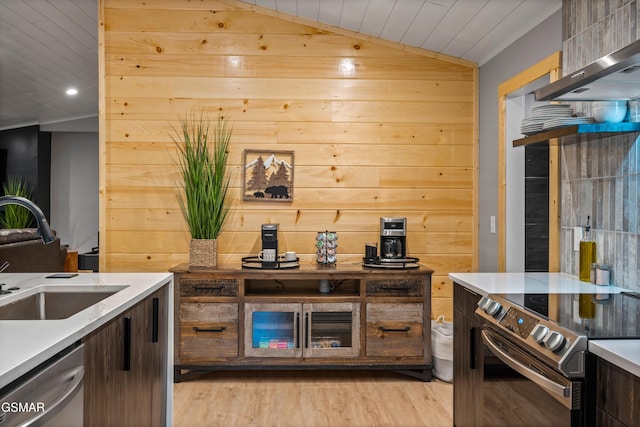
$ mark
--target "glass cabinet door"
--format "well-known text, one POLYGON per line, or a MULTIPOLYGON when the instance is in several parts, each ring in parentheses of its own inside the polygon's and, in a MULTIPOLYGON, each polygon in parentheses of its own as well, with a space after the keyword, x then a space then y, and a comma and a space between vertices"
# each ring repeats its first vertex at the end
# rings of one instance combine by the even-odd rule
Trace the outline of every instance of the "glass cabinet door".
POLYGON ((310 303, 303 305, 304 329, 304 355, 310 357, 332 357, 341 356, 350 357, 359 355, 360 329, 360 303, 310 303))
POLYGON ((360 303, 310 303, 306 304, 290 303, 245 303, 245 357, 345 357, 358 356, 360 349, 360 303))
POLYGON ((290 304, 268 303, 245 303, 245 355, 251 357, 296 357, 302 355, 301 338, 302 304, 294 303, 290 304))

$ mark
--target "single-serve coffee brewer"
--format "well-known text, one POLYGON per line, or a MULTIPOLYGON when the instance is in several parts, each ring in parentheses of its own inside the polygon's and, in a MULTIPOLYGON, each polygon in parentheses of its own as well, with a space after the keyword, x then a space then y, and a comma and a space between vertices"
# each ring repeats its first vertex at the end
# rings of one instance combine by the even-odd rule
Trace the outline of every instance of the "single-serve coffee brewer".
POLYGON ((262 246, 262 250, 259 256, 263 268, 276 268, 278 265, 278 241, 277 236, 278 228, 278 224, 262 224, 261 230, 262 246))
POLYGON ((397 260, 406 258, 406 218, 396 218, 382 217, 380 220, 380 258, 383 260, 397 260))

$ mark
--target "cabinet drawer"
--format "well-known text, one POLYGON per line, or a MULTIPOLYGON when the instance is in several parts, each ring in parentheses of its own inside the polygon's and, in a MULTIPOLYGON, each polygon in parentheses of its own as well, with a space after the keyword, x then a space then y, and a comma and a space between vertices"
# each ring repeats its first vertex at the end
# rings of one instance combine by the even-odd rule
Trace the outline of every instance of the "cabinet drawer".
POLYGON ((366 292, 367 296, 399 296, 422 297, 424 294, 424 280, 420 279, 412 279, 388 280, 368 280, 366 283, 366 292))
POLYGON ((196 278, 195 278, 180 278, 180 292, 181 296, 189 297, 190 296, 238 296, 238 284, 237 280, 231 279, 196 278))
POLYGON ((238 357, 238 305, 226 303, 181 303, 180 308, 180 340, 179 357, 182 364, 211 362, 214 358, 227 357, 238 357))
POLYGON ((419 303, 393 304, 379 303, 381 304, 369 303, 366 308, 366 356, 393 356, 422 357, 424 352, 423 325, 423 304, 419 303))

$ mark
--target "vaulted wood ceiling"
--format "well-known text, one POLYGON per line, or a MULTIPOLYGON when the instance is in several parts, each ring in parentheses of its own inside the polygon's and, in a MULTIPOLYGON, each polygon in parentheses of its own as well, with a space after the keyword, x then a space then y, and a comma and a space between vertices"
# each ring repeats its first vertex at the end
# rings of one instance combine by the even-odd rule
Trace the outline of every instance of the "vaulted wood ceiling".
MULTIPOLYGON (((34 124, 44 124, 94 116, 98 113, 97 13, 98 0, 1 0, 0 5, 0 130, 34 124), (66 96, 65 91, 70 87, 78 88, 79 93, 73 97, 66 96)), ((283 13, 389 40, 474 61, 481 65, 559 9, 563 0, 242 0, 249 4, 267 8, 283 13)))

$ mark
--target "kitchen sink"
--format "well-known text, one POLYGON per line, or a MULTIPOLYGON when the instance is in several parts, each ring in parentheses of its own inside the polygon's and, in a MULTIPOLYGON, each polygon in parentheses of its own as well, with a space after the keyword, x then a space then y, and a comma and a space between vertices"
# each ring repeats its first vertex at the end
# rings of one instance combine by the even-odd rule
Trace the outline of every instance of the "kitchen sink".
POLYGON ((0 320, 44 320, 65 319, 72 316, 89 307, 96 304, 121 290, 121 289, 114 291, 72 291, 68 292, 58 291, 43 291, 32 294, 0 306, 0 320))

